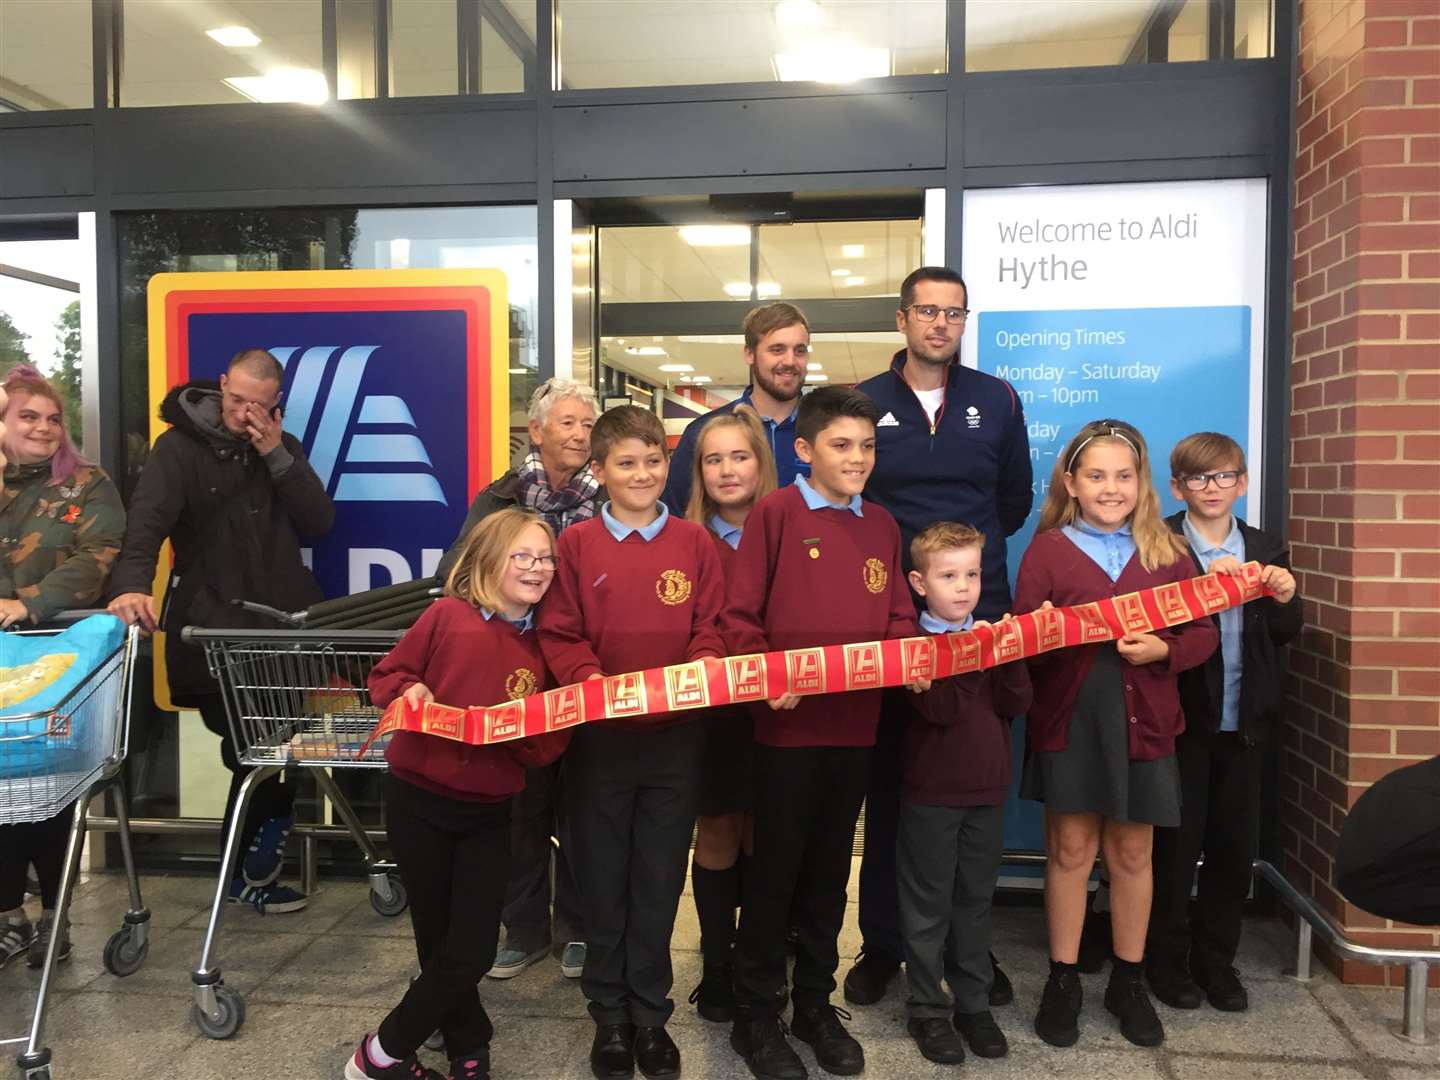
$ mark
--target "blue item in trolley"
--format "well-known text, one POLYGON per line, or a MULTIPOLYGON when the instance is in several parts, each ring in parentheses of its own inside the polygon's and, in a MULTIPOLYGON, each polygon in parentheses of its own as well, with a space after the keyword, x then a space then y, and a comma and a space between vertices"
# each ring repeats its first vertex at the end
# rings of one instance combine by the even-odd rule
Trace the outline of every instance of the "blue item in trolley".
POLYGON ((125 625, 112 615, 104 614, 90 617, 58 634, 0 634, 0 780, 26 776, 42 772, 68 771, 63 758, 70 754, 83 759, 87 733, 73 729, 71 718, 60 707, 124 642, 125 625))

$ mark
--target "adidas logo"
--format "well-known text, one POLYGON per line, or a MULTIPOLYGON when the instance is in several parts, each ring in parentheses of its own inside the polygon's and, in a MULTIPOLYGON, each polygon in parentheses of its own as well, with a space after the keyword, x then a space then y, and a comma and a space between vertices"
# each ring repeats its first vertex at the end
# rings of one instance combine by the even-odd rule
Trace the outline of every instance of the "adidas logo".
POLYGON ((877 427, 899 426, 899 422, 891 412, 887 412, 878 422, 877 427))

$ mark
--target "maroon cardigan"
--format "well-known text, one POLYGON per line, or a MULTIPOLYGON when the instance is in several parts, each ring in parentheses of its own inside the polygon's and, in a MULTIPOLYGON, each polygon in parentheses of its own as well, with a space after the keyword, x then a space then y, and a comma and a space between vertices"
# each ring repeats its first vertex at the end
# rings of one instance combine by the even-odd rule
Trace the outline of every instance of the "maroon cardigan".
MULTIPOLYGON (((1024 554, 1017 578, 1014 602, 1016 612, 1031 612, 1048 600, 1056 607, 1087 603, 1193 577, 1196 566, 1186 555, 1154 571, 1146 571, 1136 553, 1115 582, 1058 529, 1036 535, 1024 554)), ((1166 660, 1136 667, 1122 660, 1125 705, 1129 726, 1129 751, 1131 760, 1154 760, 1174 754, 1174 738, 1185 729, 1176 680, 1179 673, 1204 663, 1218 646, 1219 634, 1213 619, 1205 618, 1155 632, 1171 648, 1166 660)), ((1066 748, 1070 715, 1099 649, 1115 649, 1113 642, 1059 649, 1027 660, 1035 697, 1027 717, 1027 741, 1030 751, 1058 751, 1066 748)))

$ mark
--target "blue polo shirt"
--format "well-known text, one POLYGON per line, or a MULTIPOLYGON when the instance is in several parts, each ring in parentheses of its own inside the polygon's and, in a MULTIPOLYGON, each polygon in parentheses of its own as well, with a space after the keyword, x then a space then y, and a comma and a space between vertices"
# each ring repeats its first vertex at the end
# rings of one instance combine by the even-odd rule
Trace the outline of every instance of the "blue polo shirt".
POLYGON ((960 632, 970 629, 974 622, 973 613, 960 623, 950 623, 940 619, 926 609, 921 612, 918 618, 919 627, 929 634, 944 634, 960 632))
POLYGON ((709 528, 733 550, 737 550, 743 533, 743 526, 734 525, 726 521, 717 514, 712 516, 709 522, 709 528))
POLYGON ((1128 522, 1113 531, 1106 532, 1096 529, 1078 518, 1075 522, 1062 527, 1062 532, 1070 539, 1105 572, 1112 582, 1117 580, 1137 549, 1128 522))
MULTIPOLYGON (((731 413, 738 404, 753 406, 751 388, 747 388, 740 397, 694 420, 687 426, 671 456, 667 483, 663 497, 665 504, 677 513, 684 513, 690 496, 696 445, 703 426, 711 417, 731 413)), ((776 463, 778 487, 783 487, 793 482, 797 476, 809 476, 809 465, 801 461, 795 451, 795 423, 799 403, 797 398, 796 406, 786 418, 779 422, 760 416, 776 463)))
MULTIPOLYGON (((1235 732, 1239 730, 1239 702, 1243 663, 1242 654, 1242 610, 1238 606, 1219 613, 1223 670, 1222 715, 1219 730, 1223 732, 1235 732)), ((1213 561, 1229 556, 1244 564, 1246 556, 1244 539, 1232 514, 1230 533, 1219 546, 1212 545, 1194 530, 1188 512, 1182 522, 1185 537, 1207 574, 1213 561)))
POLYGON ((665 526, 670 515, 668 508, 663 502, 657 504, 658 515, 652 523, 642 528, 637 528, 620 523, 610 512, 609 508, 611 504, 608 500, 601 506, 601 515, 603 523, 608 532, 619 542, 623 542, 631 533, 638 533, 645 542, 653 540, 665 526))
POLYGON ((799 488, 802 498, 809 510, 816 510, 824 508, 841 509, 848 509, 858 517, 863 517, 862 500, 860 495, 852 495, 845 503, 833 504, 829 502, 813 488, 806 477, 800 476, 795 479, 795 485, 799 488))

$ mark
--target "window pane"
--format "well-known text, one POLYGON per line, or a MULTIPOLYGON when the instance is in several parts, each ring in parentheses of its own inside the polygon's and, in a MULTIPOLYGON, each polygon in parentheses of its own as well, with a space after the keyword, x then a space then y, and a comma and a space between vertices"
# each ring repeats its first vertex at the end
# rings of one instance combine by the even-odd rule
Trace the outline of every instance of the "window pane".
POLYGON ((789 81, 851 82, 863 78, 945 72, 945 0, 717 0, 559 0, 562 89, 789 81))
POLYGON ((11 273, 0 273, 0 377, 16 363, 27 363, 38 369, 63 396, 66 427, 74 444, 83 450, 82 378, 80 282, 91 269, 93 256, 78 239, 0 242, 0 265, 47 278, 46 283, 22 279, 11 273))
POLYGON ((454 95, 460 92, 456 0, 390 0, 391 37, 390 42, 391 79, 389 92, 396 97, 454 95))
POLYGON ((90 0, 0 0, 0 112, 49 110, 94 107, 91 7, 90 0))
POLYGON ((767 225, 760 228, 760 280, 776 283, 776 295, 803 303, 804 299, 827 298, 845 299, 878 296, 897 296, 904 277, 921 263, 921 221, 917 219, 848 221, 767 225))
MULTIPOLYGON (((690 226, 605 227, 599 230, 601 302, 743 300, 749 296, 750 226, 723 224, 690 226)), ((761 284, 762 299, 776 294, 761 284)))
POLYGON ((259 101, 298 101, 320 104, 331 96, 322 70, 321 5, 317 0, 214 0, 202 4, 187 0, 150 0, 125 5, 123 25, 124 49, 121 102, 125 106, 191 105, 259 101))
MULTIPOLYGON (((525 91, 523 61, 487 13, 482 20, 480 32, 480 93, 519 93, 525 91)), ((517 35, 522 45, 528 47, 529 55, 534 56, 533 27, 527 28, 521 23, 506 20, 513 40, 517 35)))
MULTIPOLYGON (((966 0, 966 69, 972 71, 1012 70, 1115 65, 1154 62, 1225 59, 1223 45, 1211 55, 1211 43, 1222 41, 1222 34, 1210 32, 1210 20, 1223 18, 1223 4, 1190 0, 1182 6, 1146 0, 1028 0, 1023 4, 1008 0, 966 0)), ((1235 56, 1253 58, 1270 56, 1270 0, 1238 0, 1235 6, 1235 56)))

